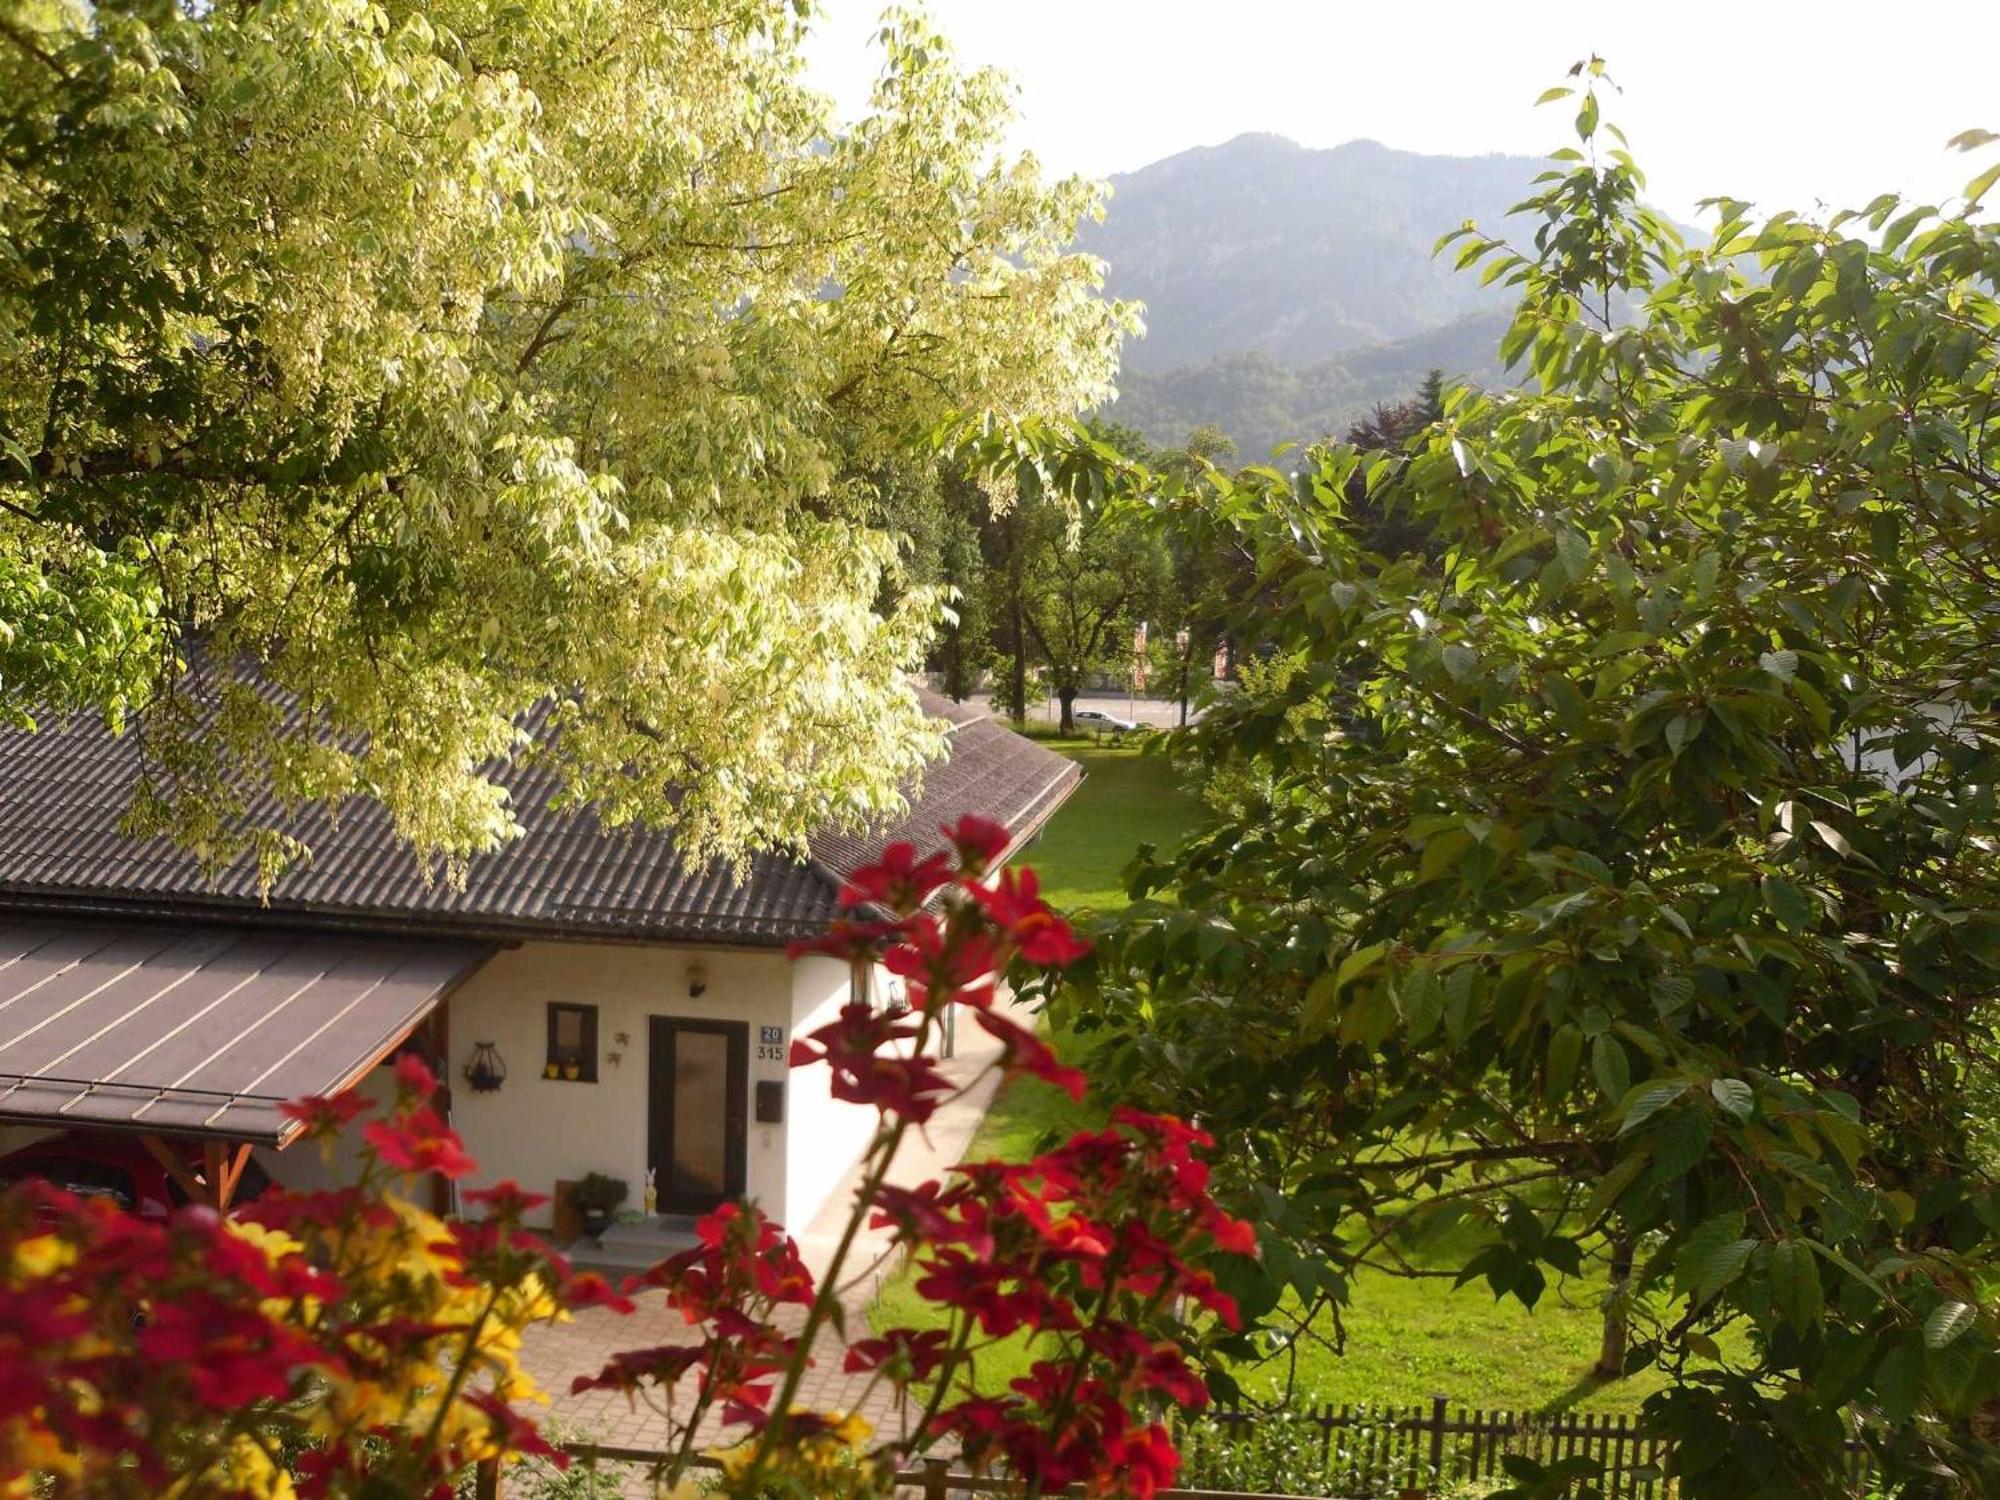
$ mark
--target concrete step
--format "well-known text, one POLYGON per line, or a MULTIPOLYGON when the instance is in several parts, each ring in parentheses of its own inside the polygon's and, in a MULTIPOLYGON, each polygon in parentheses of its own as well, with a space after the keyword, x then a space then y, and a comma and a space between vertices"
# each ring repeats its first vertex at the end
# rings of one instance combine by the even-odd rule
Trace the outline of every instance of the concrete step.
POLYGON ((696 1216, 681 1214, 657 1214, 647 1218, 616 1221, 606 1229, 599 1241, 605 1245, 669 1245, 676 1250, 695 1242, 696 1216))
POLYGON ((657 1215, 653 1218, 613 1223, 598 1240, 583 1235, 564 1247, 563 1252, 574 1266, 607 1274, 628 1275, 644 1271, 670 1256, 698 1244, 693 1215, 657 1215))

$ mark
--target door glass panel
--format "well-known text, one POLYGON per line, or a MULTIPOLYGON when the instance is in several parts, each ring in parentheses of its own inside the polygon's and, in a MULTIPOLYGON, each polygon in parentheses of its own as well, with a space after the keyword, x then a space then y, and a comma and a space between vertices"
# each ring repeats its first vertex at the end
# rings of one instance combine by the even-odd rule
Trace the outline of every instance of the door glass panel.
POLYGON ((680 1030, 674 1038, 675 1060, 672 1103, 673 1187, 675 1193, 721 1197, 727 1190, 728 1100, 728 1037, 721 1034, 680 1030))

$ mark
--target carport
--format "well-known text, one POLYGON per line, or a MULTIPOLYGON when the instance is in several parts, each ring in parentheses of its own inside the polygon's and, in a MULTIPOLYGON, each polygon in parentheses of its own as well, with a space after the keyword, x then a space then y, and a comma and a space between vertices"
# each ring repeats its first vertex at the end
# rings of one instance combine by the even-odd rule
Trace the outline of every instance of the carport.
POLYGON ((279 1109, 287 1099, 346 1091, 395 1050, 493 950, 479 942, 152 922, 119 917, 80 919, 0 915, 0 1123, 50 1128, 107 1130, 134 1134, 190 1197, 226 1209, 253 1147, 289 1145, 303 1128, 279 1109), (198 1178, 169 1139, 199 1139, 203 1168, 198 1178))

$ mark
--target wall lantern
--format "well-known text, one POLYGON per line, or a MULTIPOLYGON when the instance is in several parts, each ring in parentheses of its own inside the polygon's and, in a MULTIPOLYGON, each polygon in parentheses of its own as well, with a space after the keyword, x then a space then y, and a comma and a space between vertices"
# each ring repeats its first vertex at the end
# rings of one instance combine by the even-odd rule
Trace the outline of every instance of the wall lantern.
POLYGON ((499 1090, 507 1074, 506 1066, 497 1051, 495 1044, 489 1041, 481 1041, 476 1043, 471 1057, 463 1070, 463 1075, 473 1091, 483 1093, 499 1090))

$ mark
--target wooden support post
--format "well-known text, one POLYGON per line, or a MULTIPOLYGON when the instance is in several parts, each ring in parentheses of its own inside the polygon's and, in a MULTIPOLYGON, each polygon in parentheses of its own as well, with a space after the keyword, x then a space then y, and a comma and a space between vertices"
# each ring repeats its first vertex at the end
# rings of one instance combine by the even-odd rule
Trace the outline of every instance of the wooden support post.
POLYGON ((228 1210, 251 1153, 250 1144, 209 1140, 203 1142, 202 1172, 199 1177, 191 1171, 182 1156, 158 1136, 143 1133, 139 1138, 143 1147, 162 1167, 192 1202, 204 1203, 224 1213, 228 1210))
POLYGON ((217 1141, 204 1142, 204 1175, 208 1192, 207 1201, 220 1212, 228 1211, 250 1156, 251 1148, 247 1143, 234 1144, 217 1141))
POLYGON ((205 1202, 209 1199, 204 1184, 189 1170, 179 1154, 158 1137, 150 1134, 139 1136, 141 1144, 162 1167, 192 1202, 205 1202))
POLYGON ((476 1466, 474 1494, 475 1500, 501 1500, 501 1467, 499 1458, 487 1458, 478 1461, 476 1466))
POLYGON ((925 1500, 944 1500, 947 1495, 947 1478, 950 1464, 945 1460, 927 1456, 922 1462, 922 1494, 925 1500))

